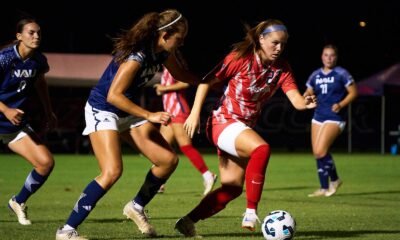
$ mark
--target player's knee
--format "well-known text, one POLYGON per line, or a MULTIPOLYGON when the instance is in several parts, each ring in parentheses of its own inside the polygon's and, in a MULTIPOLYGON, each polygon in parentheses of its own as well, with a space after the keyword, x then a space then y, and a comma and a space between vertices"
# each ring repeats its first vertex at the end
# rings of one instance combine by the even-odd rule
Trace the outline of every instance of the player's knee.
POLYGON ((317 150, 314 150, 313 154, 316 159, 322 158, 323 157, 327 155, 327 151, 325 150, 319 149, 315 149, 317 150))
POLYGON ((108 169, 105 171, 103 171, 102 175, 104 179, 107 183, 111 185, 113 184, 121 177, 123 170, 122 168, 111 168, 113 169, 108 169))
POLYGON ((250 155, 252 156, 254 155, 258 155, 259 157, 263 156, 265 158, 269 158, 271 153, 270 147, 269 144, 265 144, 267 143, 260 145, 253 150, 250 155))
POLYGON ((165 166, 170 169, 175 169, 177 167, 179 160, 178 156, 176 155, 178 154, 170 154, 169 156, 164 159, 163 164, 165 166))
POLYGON ((51 173, 54 167, 55 163, 53 158, 51 157, 53 156, 45 156, 40 159, 41 160, 36 161, 35 168, 42 174, 47 175, 51 173))

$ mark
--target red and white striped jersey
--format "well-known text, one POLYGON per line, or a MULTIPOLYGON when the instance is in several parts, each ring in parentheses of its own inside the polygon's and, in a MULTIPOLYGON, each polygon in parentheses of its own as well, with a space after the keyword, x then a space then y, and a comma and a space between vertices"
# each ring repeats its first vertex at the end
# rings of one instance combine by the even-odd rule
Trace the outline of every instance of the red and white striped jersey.
POLYGON ((263 66, 261 60, 257 54, 251 54, 248 56, 237 59, 234 59, 236 53, 232 52, 226 56, 219 69, 214 76, 224 83, 226 87, 222 96, 218 104, 214 109, 212 113, 213 120, 213 124, 221 124, 232 121, 240 121, 251 127, 255 125, 263 106, 271 96, 275 93, 278 88, 282 88, 284 93, 290 90, 298 88, 295 81, 292 71, 289 65, 286 61, 278 61, 269 66, 263 66))
MULTIPOLYGON (((186 117, 190 114, 190 110, 189 106, 185 97, 185 90, 181 90, 179 91, 173 91, 167 92, 162 95, 163 105, 164 111, 165 111, 171 114, 175 117, 181 117, 185 116, 186 117)), ((166 86, 168 86, 176 83, 177 82, 169 72, 166 68, 164 68, 161 79, 161 85, 166 86)))

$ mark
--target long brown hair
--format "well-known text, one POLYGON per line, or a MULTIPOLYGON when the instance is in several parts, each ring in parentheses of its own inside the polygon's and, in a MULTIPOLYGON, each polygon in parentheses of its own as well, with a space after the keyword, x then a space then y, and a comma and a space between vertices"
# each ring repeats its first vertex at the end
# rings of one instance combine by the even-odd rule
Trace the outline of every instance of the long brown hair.
POLYGON ((141 18, 127 31, 125 33, 114 39, 114 48, 112 53, 116 56, 116 62, 121 63, 133 52, 149 48, 155 43, 161 32, 166 32, 171 35, 177 32, 181 32, 186 33, 188 28, 187 20, 181 13, 174 9, 170 9, 160 13, 156 12, 151 12, 146 14, 141 18), (171 23, 174 24, 167 25, 171 23))
POLYGON ((263 31, 270 26, 275 25, 284 25, 282 21, 275 19, 270 19, 263 21, 256 25, 255 27, 251 28, 249 26, 245 26, 245 27, 247 31, 245 38, 240 42, 233 44, 233 51, 237 53, 235 57, 237 59, 248 55, 261 48, 259 41, 259 38, 263 31))

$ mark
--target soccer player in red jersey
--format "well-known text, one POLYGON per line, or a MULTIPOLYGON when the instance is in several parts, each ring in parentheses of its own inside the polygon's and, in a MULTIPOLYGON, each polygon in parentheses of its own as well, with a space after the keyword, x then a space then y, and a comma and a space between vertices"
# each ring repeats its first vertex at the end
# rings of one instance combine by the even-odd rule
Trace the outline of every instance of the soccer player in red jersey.
MULTIPOLYGON (((186 83, 178 81, 172 76, 165 67, 161 76, 161 83, 154 86, 157 94, 162 96, 164 111, 171 114, 171 122, 167 125, 163 125, 160 127, 160 131, 164 138, 171 144, 176 141, 182 153, 186 155, 196 169, 202 174, 204 189, 203 195, 207 195, 212 189, 218 176, 210 171, 203 158, 196 148, 192 144, 191 139, 184 130, 183 125, 190 112, 190 108, 185 96, 185 91, 190 85, 186 83)), ((182 57, 178 57, 182 63, 183 67, 187 67, 182 58, 182 57)), ((158 192, 163 192, 165 187, 163 184, 158 192)), ((180 56, 180 54, 176 55, 180 56)))
POLYGON ((207 129, 208 137, 218 149, 220 178, 222 186, 209 193, 197 206, 186 215, 177 221, 175 227, 179 232, 188 237, 197 236, 194 223, 212 216, 222 210, 231 201, 241 195, 245 183, 246 187, 247 206, 242 223, 242 227, 254 231, 258 220, 257 213, 257 207, 260 200, 264 183, 266 169, 270 155, 270 146, 259 134, 252 129, 255 125, 263 106, 280 87, 297 110, 304 110, 316 107, 315 96, 302 96, 297 87, 291 68, 287 62, 278 58, 283 52, 288 39, 288 33, 284 24, 280 20, 269 19, 248 30, 244 40, 235 44, 231 53, 226 56, 222 63, 217 66, 206 76, 198 87, 192 110, 184 126, 189 135, 193 136, 199 125, 200 111, 209 89, 215 84, 225 84, 223 95, 209 117, 207 129))

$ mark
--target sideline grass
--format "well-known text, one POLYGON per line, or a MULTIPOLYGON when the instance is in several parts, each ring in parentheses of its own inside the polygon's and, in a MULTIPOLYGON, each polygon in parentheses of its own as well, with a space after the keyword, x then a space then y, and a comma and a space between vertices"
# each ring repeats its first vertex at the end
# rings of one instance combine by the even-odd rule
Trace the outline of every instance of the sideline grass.
MULTIPOLYGON (((334 154, 338 170, 344 184, 335 196, 328 198, 308 198, 307 194, 315 190, 318 186, 314 160, 311 154, 290 153, 292 154, 273 153, 269 164, 264 192, 259 208, 259 217, 263 218, 270 210, 283 209, 289 211, 297 221, 296 240, 334 239, 341 240, 351 239, 374 240, 400 240, 400 156, 369 154, 334 154)), ((82 190, 98 173, 97 163, 92 155, 55 155, 56 166, 46 185, 28 200, 29 216, 34 225, 21 227, 7 208, 7 202, 11 196, 19 191, 31 167, 18 156, 2 154, 0 160, 0 240, 43 239, 54 239, 56 229, 64 223, 82 190)), ((143 239, 136 226, 122 216, 122 208, 137 192, 150 166, 149 162, 141 155, 124 155, 124 175, 101 201, 78 230, 91 239, 143 239)), ((156 196, 147 208, 151 217, 151 221, 159 233, 165 236, 161 239, 178 239, 182 238, 173 230, 175 221, 194 207, 200 200, 203 189, 201 176, 182 155, 180 165, 167 184, 166 192, 156 196)), ((263 239, 260 229, 253 233, 240 228, 242 216, 245 206, 245 193, 239 198, 228 205, 226 209, 213 217, 197 224, 198 231, 206 239, 263 239)), ((217 171, 217 160, 215 155, 205 154, 205 158, 212 171, 217 171)))

